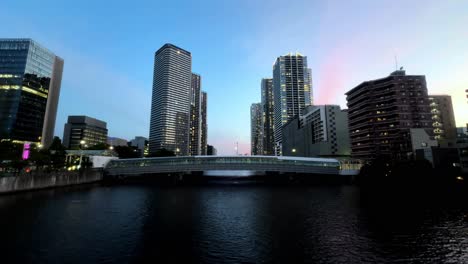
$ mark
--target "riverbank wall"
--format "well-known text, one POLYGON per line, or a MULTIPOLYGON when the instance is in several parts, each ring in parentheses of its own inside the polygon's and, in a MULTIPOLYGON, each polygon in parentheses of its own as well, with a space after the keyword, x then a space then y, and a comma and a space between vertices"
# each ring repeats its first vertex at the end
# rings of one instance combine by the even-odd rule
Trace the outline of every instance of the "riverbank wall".
POLYGON ((38 171, 31 173, 8 177, 0 177, 0 194, 14 193, 17 192, 30 191, 48 188, 52 188, 75 185, 98 182, 103 179, 103 169, 88 169, 90 170, 74 171, 64 171, 46 172, 38 171))

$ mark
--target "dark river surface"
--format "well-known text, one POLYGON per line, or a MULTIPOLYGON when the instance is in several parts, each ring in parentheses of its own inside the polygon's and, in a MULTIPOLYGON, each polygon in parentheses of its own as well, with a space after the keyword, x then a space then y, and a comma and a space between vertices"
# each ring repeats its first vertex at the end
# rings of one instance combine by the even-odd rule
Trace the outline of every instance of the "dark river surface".
POLYGON ((468 263, 468 201, 460 196, 449 193, 435 193, 422 197, 415 195, 403 198, 397 191, 376 197, 369 196, 357 186, 278 186, 231 184, 192 186, 160 187, 153 185, 135 184, 111 186, 85 186, 0 196, 0 263, 137 263, 141 262, 162 263, 404 263, 468 263))

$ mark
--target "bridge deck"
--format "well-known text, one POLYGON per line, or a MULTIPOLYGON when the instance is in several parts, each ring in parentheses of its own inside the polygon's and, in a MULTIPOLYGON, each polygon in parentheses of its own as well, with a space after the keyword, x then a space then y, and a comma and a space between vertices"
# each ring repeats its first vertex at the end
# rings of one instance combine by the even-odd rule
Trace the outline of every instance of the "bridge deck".
POLYGON ((321 174, 341 174, 342 164, 338 159, 319 158, 285 157, 265 156, 183 156, 179 157, 171 157, 151 158, 112 160, 106 167, 107 176, 136 176, 146 174, 171 173, 187 173, 204 171, 237 170, 243 170, 269 172, 286 173, 321 174))

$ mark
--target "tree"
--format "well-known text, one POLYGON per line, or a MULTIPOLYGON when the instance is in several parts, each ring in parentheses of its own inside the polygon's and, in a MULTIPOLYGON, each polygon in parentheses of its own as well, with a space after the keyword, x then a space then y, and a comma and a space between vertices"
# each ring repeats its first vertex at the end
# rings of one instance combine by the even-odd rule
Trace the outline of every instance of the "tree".
POLYGON ((48 150, 38 149, 37 147, 33 146, 30 151, 30 154, 29 161, 33 163, 37 168, 41 168, 45 166, 49 166, 51 161, 51 156, 48 150))
POLYGON ((133 147, 125 146, 115 146, 114 148, 115 152, 117 152, 119 158, 123 159, 132 158, 139 158, 140 156, 140 154, 137 148, 133 147))
POLYGON ((111 146, 105 143, 99 143, 97 144, 96 144, 85 149, 90 150, 105 150, 109 148, 111 146))
POLYGON ((63 146, 61 141, 59 137, 54 137, 54 138, 49 148, 50 157, 51 165, 52 168, 57 169, 63 168, 65 166, 65 162, 66 152, 65 147, 63 146))
POLYGON ((22 156, 23 145, 21 144, 12 143, 11 141, 3 141, 1 142, 0 143, 0 160, 20 160, 22 156))
POLYGON ((156 150, 156 152, 148 155, 148 157, 162 157, 175 156, 175 153, 172 151, 168 150, 164 148, 156 150))

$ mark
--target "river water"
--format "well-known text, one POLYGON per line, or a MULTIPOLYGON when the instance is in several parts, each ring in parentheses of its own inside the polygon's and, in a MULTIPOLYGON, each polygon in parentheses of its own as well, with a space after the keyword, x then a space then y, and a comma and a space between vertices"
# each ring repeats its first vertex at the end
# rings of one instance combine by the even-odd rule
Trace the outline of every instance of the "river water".
POLYGON ((0 196, 0 263, 136 263, 140 262, 165 263, 387 263, 468 263, 468 202, 458 196, 444 193, 422 197, 404 198, 394 193, 395 198, 369 196, 356 186, 280 186, 225 184, 194 186, 162 187, 140 184, 136 185, 102 186, 85 186, 0 196))

